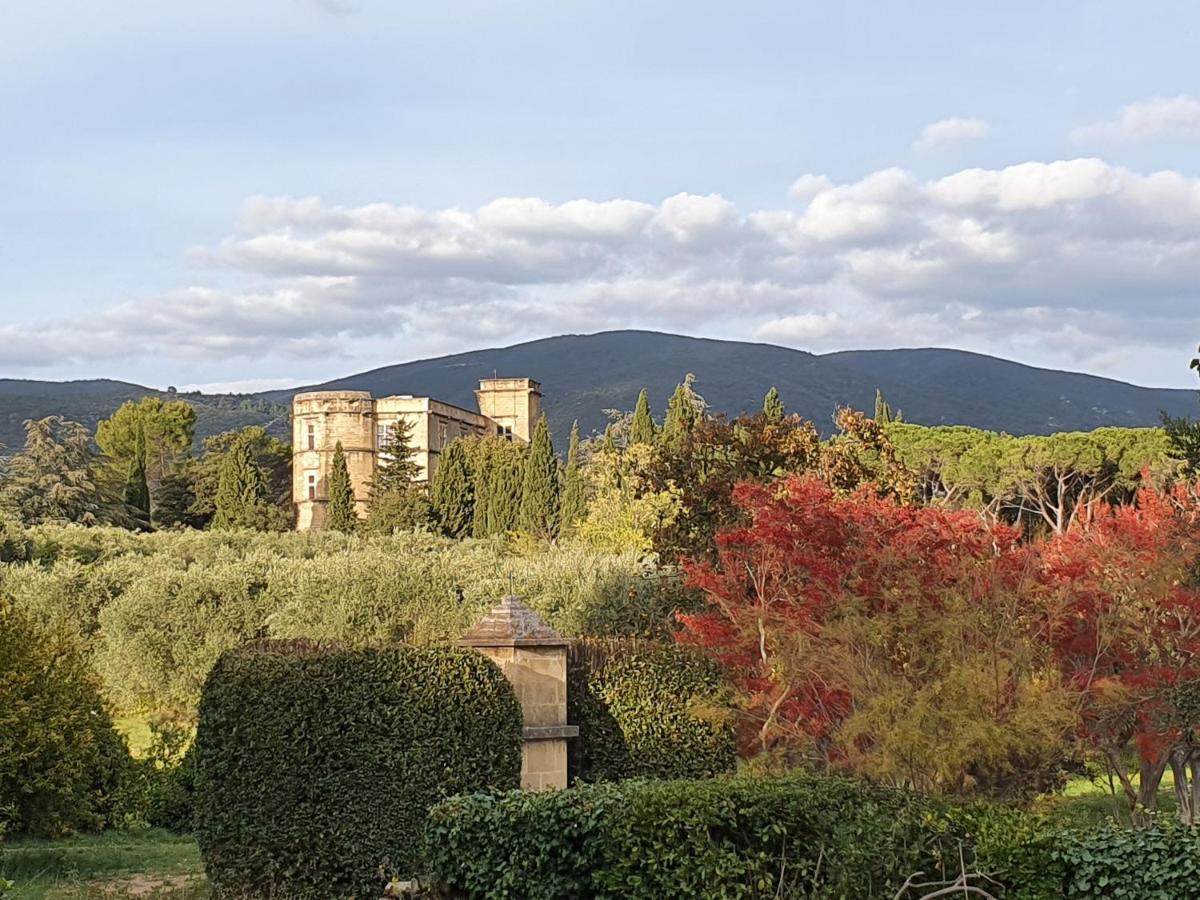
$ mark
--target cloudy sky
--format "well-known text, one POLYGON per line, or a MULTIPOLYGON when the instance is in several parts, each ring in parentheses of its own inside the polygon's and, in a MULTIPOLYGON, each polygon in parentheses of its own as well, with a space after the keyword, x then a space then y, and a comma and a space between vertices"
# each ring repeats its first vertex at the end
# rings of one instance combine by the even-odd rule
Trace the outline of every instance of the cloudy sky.
POLYGON ((209 0, 198 5, 145 0, 11 0, 0 16, 0 376, 42 378, 116 377, 152 384, 265 387, 317 380, 389 363, 556 334, 633 327, 776 343, 811 350, 944 345, 1154 385, 1193 385, 1187 366, 1200 336, 1200 8, 1194 1, 916 2, 481 0, 209 0))

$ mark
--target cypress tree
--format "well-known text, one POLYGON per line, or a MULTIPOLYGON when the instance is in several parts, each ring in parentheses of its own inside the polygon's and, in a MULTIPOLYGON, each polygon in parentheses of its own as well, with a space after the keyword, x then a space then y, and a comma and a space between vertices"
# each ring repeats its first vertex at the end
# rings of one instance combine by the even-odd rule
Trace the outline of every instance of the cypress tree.
POLYGON ((662 442, 669 447, 677 447, 685 440, 699 419, 703 406, 703 402, 692 388, 694 378, 690 374, 685 377, 684 382, 679 384, 669 401, 661 435, 662 442))
POLYGON ((128 472, 124 493, 124 501, 135 526, 139 528, 149 528, 151 523, 150 494, 146 468, 146 446, 144 430, 139 424, 135 440, 135 446, 128 464, 128 472))
POLYGON ((602 443, 602 450, 605 452, 616 452, 618 449, 615 438, 613 425, 611 423, 606 426, 602 443))
POLYGON ((875 401, 874 420, 880 424, 903 423, 903 413, 899 410, 893 411, 890 405, 884 398, 880 390, 877 388, 875 401))
POLYGON ((343 448, 340 440, 336 445, 330 468, 328 484, 328 498, 326 512, 326 527, 331 530, 347 533, 353 531, 358 522, 356 513, 354 493, 343 448))
POLYGON ((221 462, 214 502, 214 513, 210 527, 220 530, 257 527, 261 524, 263 509, 267 504, 268 493, 265 474, 255 462, 249 441, 239 439, 232 444, 221 462))
MULTIPOLYGON (((570 528, 586 514, 585 488, 578 458, 579 454, 579 430, 577 419, 572 425, 562 492, 561 507, 561 524, 564 531, 570 528)), ((645 390, 641 396, 645 398, 645 390)))
POLYGON ((503 534, 516 530, 520 515, 522 491, 524 475, 524 462, 520 448, 510 444, 511 451, 498 454, 495 460, 489 484, 487 534, 503 534))
POLYGON ((538 421, 525 463, 521 501, 519 525, 523 532, 544 539, 550 540, 557 536, 560 510, 559 505, 558 464, 554 454, 546 419, 544 415, 538 421))
POLYGON ((763 404, 763 411, 766 418, 770 421, 780 421, 784 418, 785 410, 777 388, 772 386, 765 396, 763 404))
POLYGON ((434 475, 431 496, 432 505, 443 532, 451 537, 465 537, 469 532, 473 523, 474 501, 474 490, 464 442, 456 439, 445 447, 434 475))
POLYGON ((642 389, 637 400, 630 428, 629 444, 653 444, 656 436, 656 427, 651 414, 647 391, 642 389))

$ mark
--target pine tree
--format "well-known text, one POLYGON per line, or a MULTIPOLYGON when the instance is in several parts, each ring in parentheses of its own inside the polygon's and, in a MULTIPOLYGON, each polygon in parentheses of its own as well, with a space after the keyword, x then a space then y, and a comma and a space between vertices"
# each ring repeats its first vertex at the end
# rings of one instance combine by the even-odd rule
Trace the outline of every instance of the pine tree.
POLYGON ((378 452, 378 463, 371 487, 371 497, 393 490, 410 486, 421 471, 421 466, 413 459, 414 451, 411 442, 412 423, 405 419, 399 419, 388 428, 386 441, 378 452))
POLYGON ((524 461, 521 448, 515 445, 508 445, 513 452, 497 454, 494 467, 489 482, 489 493, 487 509, 487 531, 489 535, 504 534, 516 530, 519 521, 524 473, 524 461))
POLYGON ((265 475, 254 459, 250 443, 244 440, 237 440, 232 444, 222 460, 214 502, 215 506, 211 527, 220 530, 261 527, 264 511, 268 504, 268 492, 265 475))
POLYGON ((340 441, 336 443, 328 478, 328 497, 326 511, 326 527, 330 530, 346 533, 352 532, 358 523, 353 488, 343 448, 340 441))
POLYGON ((645 444, 650 445, 654 443, 657 430, 651 414, 647 391, 643 388, 638 397, 630 427, 629 444, 645 444))
POLYGON ((763 408, 763 412, 767 420, 777 422, 782 420, 785 414, 785 410, 777 388, 772 386, 764 397, 763 408))
MULTIPOLYGON (((586 514, 586 504, 585 487, 579 461, 579 435, 578 420, 573 423, 571 431, 561 499, 561 526, 564 531, 568 530, 586 514)), ((645 398, 645 390, 641 396, 645 398)))
POLYGON ((456 439, 445 447, 434 475, 431 498, 434 511, 443 532, 451 537, 463 537, 468 535, 472 526, 474 506, 474 490, 464 442, 456 439))
POLYGON ((688 436, 703 413, 704 401, 693 389, 694 376, 689 373, 685 378, 684 382, 679 384, 669 401, 661 435, 662 443, 668 447, 678 447, 688 436))
POLYGON ((522 490, 519 525, 524 533, 548 540, 557 536, 560 510, 559 505, 558 464, 554 454, 547 422, 544 414, 539 420, 526 458, 522 490))

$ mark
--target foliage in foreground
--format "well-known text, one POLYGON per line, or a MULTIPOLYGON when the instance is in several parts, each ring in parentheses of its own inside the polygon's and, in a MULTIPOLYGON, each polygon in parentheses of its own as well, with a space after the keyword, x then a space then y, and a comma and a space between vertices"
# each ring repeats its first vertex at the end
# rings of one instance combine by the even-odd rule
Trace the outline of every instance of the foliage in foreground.
POLYGON ((571 776, 587 781, 615 781, 636 777, 681 778, 709 776, 732 771, 736 761, 736 738, 733 711, 722 672, 714 663, 686 647, 631 640, 596 639, 576 642, 571 648, 568 669, 568 720, 580 728, 579 738, 570 745, 571 776))
POLYGON ((128 764, 127 750, 102 705, 97 680, 79 651, 73 636, 61 628, 41 629, 10 603, 0 600, 0 828, 37 836, 56 836, 77 831, 98 830, 110 822, 128 764))
POLYGON ((496 666, 480 654, 466 650, 324 650, 306 642, 267 642, 224 655, 206 682, 196 741, 196 795, 195 830, 210 880, 220 896, 376 897, 390 874, 413 875, 421 866, 420 834, 428 808, 455 792, 516 787, 520 778, 522 715, 513 689, 496 666))
POLYGON ((0 567, 0 594, 40 621, 64 621, 78 631, 104 684, 105 697, 118 714, 167 716, 191 723, 204 678, 221 653, 256 637, 305 638, 363 646, 402 642, 424 646, 455 641, 511 586, 564 635, 663 633, 673 610, 686 602, 676 577, 635 553, 608 554, 574 543, 517 554, 512 546, 496 539, 456 541, 430 534, 410 533, 387 536, 191 531, 137 535, 118 529, 47 526, 12 533, 11 547, 27 563, 0 567))

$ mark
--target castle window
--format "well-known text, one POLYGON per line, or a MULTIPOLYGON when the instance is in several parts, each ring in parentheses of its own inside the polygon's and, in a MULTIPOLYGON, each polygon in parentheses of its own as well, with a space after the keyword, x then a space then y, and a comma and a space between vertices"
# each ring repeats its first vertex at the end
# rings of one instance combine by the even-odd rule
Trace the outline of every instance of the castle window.
POLYGON ((439 422, 439 437, 441 446, 445 446, 448 441, 448 423, 444 422, 439 422))
POLYGON ((503 430, 503 435, 505 439, 511 442, 513 438, 513 432, 511 426, 505 426, 503 430))
POLYGON ((313 501, 316 499, 316 492, 317 474, 314 472, 309 472, 306 479, 307 485, 307 492, 308 500, 313 501))
POLYGON ((381 448, 387 445, 391 437, 392 427, 386 424, 378 424, 376 430, 376 444, 377 448, 381 448))
POLYGON ((315 428, 314 424, 307 424, 307 448, 310 450, 316 450, 315 428))

